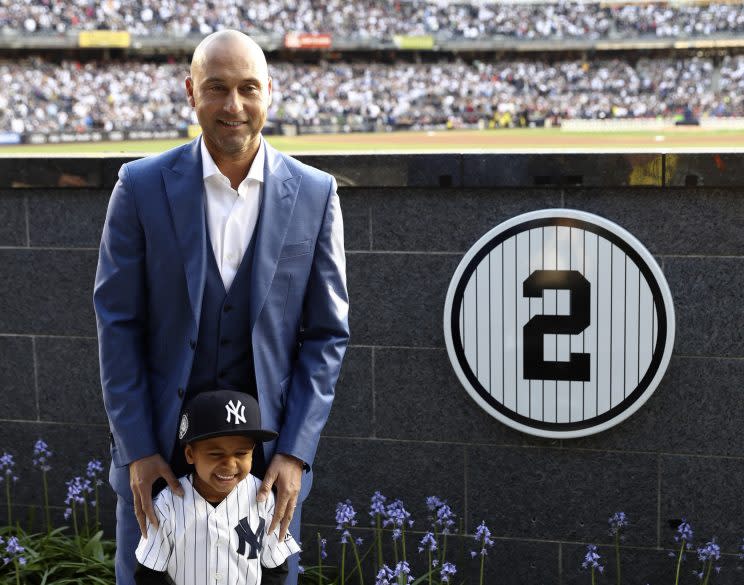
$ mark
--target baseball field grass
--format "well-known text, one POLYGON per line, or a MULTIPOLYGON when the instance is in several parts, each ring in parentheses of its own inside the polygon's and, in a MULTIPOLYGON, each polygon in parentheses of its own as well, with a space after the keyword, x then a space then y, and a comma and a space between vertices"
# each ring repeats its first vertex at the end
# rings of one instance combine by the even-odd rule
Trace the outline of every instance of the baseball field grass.
MULTIPOLYGON (((350 153, 481 152, 683 152, 712 152, 744 151, 744 130, 707 130, 695 127, 687 128, 670 127, 663 130, 653 131, 571 132, 558 129, 539 129, 460 130, 417 132, 360 133, 287 136, 268 136, 268 142, 286 153, 303 154, 350 153)), ((49 156, 135 154, 152 154, 181 144, 188 139, 172 140, 0 146, 0 156, 49 156)))

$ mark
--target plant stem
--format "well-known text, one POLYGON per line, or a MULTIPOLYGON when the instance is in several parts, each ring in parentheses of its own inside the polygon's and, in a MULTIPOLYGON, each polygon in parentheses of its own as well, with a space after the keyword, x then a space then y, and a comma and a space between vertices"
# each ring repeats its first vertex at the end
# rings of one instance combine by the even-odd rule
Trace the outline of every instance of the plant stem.
POLYGON ((49 504, 48 489, 48 484, 47 475, 46 471, 42 471, 43 481, 44 500, 45 514, 46 523, 47 529, 47 533, 50 533, 52 529, 51 526, 51 521, 49 504))
POLYGON ((595 569, 592 565, 591 572, 591 583, 592 585, 596 585, 595 569))
POLYGON ((402 551, 402 555, 404 563, 407 560, 406 555, 405 531, 405 530, 404 526, 401 526, 401 531, 402 551))
POLYGON ((78 535, 79 537, 78 529, 76 511, 76 507, 74 499, 71 503, 72 514, 73 520, 73 524, 75 536, 79 547, 79 542, 78 535))
POLYGON ((702 585, 708 585, 708 584, 710 577, 712 566, 712 559, 711 559, 707 562, 707 566, 705 570, 705 576, 702 585))
POLYGON ((681 567, 682 560, 685 547, 685 542, 686 541, 682 540, 677 562, 676 571, 675 581, 675 585, 679 585, 679 579, 681 567))
POLYGON ((12 526, 12 517, 11 513, 12 509, 11 502, 11 493, 10 489, 11 475, 7 473, 5 477, 6 485, 6 490, 7 512, 7 519, 8 526, 12 526))
MULTIPOLYGON (((484 583, 484 570, 485 556, 481 550, 480 557, 481 555, 480 568, 480 576, 479 585, 483 585, 484 583)), ((482 551, 485 547, 485 544, 481 545, 483 546, 482 551)))
POLYGON ((383 564, 382 537, 381 518, 379 512, 376 516, 376 527, 375 534, 377 549, 377 569, 378 571, 382 568, 383 564))
POLYGON ((98 491, 98 481, 99 480, 95 479, 94 497, 95 513, 95 533, 99 532, 100 520, 99 510, 98 491))
POLYGON ((620 530, 618 527, 615 537, 616 564, 616 570, 617 574, 616 581, 617 585, 621 585, 621 576, 620 553, 620 530))
POLYGON ((83 502, 84 522, 84 529, 86 537, 90 536, 89 521, 87 498, 84 498, 83 502))
POLYGON ((339 585, 344 585, 345 581, 345 555, 346 543, 342 543, 341 558, 341 568, 340 572, 339 585))
POLYGON ((19 565, 17 560, 15 558, 14 560, 15 573, 16 581, 16 585, 20 585, 19 565))
POLYGON ((356 544, 352 538, 351 540, 352 548, 355 557, 357 570, 359 574, 359 581, 360 585, 364 585, 364 581, 362 571, 361 562, 356 544))
POLYGON ((428 585, 432 585, 432 574, 433 570, 432 563, 432 555, 431 548, 429 548, 428 553, 428 585))
POLYGON ((322 585, 322 551, 321 536, 319 532, 317 533, 318 549, 318 585, 322 585))

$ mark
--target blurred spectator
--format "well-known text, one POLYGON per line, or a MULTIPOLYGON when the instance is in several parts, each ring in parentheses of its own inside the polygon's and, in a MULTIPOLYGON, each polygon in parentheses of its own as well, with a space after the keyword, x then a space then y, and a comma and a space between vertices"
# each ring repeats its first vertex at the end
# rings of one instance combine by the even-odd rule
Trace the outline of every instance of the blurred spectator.
MULTIPOLYGON (((624 60, 562 61, 551 64, 533 61, 455 62, 432 64, 358 64, 322 63, 318 65, 280 64, 270 67, 275 86, 269 120, 308 127, 416 128, 473 125, 483 122, 492 126, 539 124, 545 120, 670 117, 689 110, 697 115, 744 116, 744 56, 726 57, 718 72, 710 59, 642 59, 634 64, 624 60)), ((145 129, 149 130, 180 129, 195 121, 185 98, 183 81, 188 71, 187 63, 156 64, 135 62, 115 63, 51 63, 34 59, 0 64, 0 131, 41 132, 145 129)))

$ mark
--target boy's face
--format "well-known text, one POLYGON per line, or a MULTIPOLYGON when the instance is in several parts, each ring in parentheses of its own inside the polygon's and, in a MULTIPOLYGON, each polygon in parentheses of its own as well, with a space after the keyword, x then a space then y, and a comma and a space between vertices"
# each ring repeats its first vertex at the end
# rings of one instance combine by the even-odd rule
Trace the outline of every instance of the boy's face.
POLYGON ((206 439, 187 444, 184 451, 187 462, 194 465, 196 470, 194 484, 198 492, 207 500, 211 502, 221 502, 239 482, 247 476, 251 468, 253 450, 255 445, 254 439, 236 434, 206 439))

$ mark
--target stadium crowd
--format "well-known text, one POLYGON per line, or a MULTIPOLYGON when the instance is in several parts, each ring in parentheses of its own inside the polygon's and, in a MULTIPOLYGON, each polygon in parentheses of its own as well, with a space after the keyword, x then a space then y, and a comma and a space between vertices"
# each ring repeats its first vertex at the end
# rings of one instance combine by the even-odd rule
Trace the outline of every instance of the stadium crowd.
POLYGON ((487 36, 503 36, 517 39, 631 37, 645 34, 663 37, 744 33, 744 6, 740 1, 703 4, 604 4, 561 0, 543 4, 506 4, 493 1, 390 0, 263 0, 256 2, 239 2, 235 0, 69 0, 65 2, 50 0, 0 0, 0 34, 9 35, 40 33, 64 34, 71 31, 100 29, 127 30, 136 35, 166 34, 176 36, 205 35, 221 28, 238 28, 249 33, 259 33, 282 36, 286 33, 328 33, 342 38, 388 40, 395 34, 434 34, 443 38, 465 39, 487 36))
MULTIPOLYGON (((318 65, 273 64, 274 94, 269 116, 270 121, 307 128, 334 125, 340 128, 419 128, 476 124, 500 126, 579 119, 672 117, 689 113, 698 116, 744 116, 744 56, 728 57, 717 68, 710 59, 642 59, 634 64, 620 60, 539 62, 523 61, 422 64, 356 64, 322 63, 318 65)), ((37 59, 0 63, 0 131, 20 133, 183 129, 196 121, 184 95, 183 80, 188 70, 188 64, 90 63, 65 62, 54 64, 37 59)))

